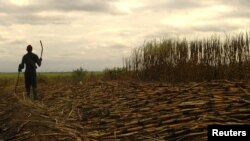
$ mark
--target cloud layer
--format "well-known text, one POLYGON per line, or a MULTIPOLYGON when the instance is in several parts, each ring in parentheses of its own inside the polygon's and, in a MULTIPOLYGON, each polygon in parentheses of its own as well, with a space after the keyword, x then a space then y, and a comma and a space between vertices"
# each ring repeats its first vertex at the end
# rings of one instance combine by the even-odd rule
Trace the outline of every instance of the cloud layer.
POLYGON ((43 67, 39 68, 39 71, 70 71, 78 67, 83 67, 92 70, 101 70, 108 67, 122 66, 122 57, 127 56, 132 48, 139 46, 146 40, 154 38, 170 37, 183 35, 189 37, 205 37, 215 33, 235 32, 244 29, 249 29, 250 19, 249 0, 211 0, 207 1, 187 0, 160 0, 156 1, 148 0, 74 0, 45 0, 41 1, 37 0, 0 0, 0 63, 1 65, 0 72, 7 71, 16 71, 17 66, 25 52, 25 49, 28 44, 33 44, 35 53, 40 54, 40 49, 39 40, 43 41, 45 46, 43 67))

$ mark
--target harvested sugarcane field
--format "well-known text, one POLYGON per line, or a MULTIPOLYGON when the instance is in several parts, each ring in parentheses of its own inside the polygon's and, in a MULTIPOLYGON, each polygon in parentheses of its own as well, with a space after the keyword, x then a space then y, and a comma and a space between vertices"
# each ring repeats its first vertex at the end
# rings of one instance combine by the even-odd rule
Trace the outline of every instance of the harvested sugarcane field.
POLYGON ((199 83, 189 83, 172 85, 167 83, 131 82, 132 81, 103 81, 99 80, 81 84, 73 84, 57 83, 41 84, 39 90, 40 92, 39 101, 32 101, 22 96, 22 91, 18 91, 17 95, 12 95, 10 87, 1 88, 1 103, 0 137, 4 140, 71 140, 151 140, 207 140, 207 125, 212 124, 249 124, 250 120, 250 83, 243 81, 229 81, 225 80, 207 81, 199 83))
POLYGON ((226 140, 249 141, 250 133, 250 35, 249 0, 209 0, 205 1, 185 0, 76 0, 12 0, 6 1, 0 0, 0 141, 203 141, 226 140))

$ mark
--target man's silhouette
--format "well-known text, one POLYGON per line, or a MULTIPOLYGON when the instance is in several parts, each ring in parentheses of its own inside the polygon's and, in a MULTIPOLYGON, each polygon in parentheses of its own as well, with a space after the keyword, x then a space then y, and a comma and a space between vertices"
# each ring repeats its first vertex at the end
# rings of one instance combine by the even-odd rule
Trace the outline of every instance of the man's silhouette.
POLYGON ((30 45, 28 45, 26 51, 27 49, 27 54, 26 54, 23 56, 21 64, 19 66, 18 71, 21 72, 24 67, 24 63, 25 65, 25 83, 26 93, 29 98, 30 94, 31 86, 32 88, 34 101, 35 100, 37 99, 37 94, 36 90, 37 86, 36 73, 36 67, 37 69, 36 63, 39 66, 41 66, 42 58, 39 59, 37 55, 33 53, 32 52, 32 46, 30 45))

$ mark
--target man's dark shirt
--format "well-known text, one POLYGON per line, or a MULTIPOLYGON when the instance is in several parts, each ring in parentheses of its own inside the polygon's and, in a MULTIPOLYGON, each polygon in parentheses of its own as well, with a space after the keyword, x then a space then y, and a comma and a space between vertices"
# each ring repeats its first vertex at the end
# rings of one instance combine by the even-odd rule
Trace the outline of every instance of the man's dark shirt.
POLYGON ((36 64, 39 66, 41 66, 41 61, 36 54, 32 53, 33 52, 29 52, 23 56, 21 64, 19 65, 19 69, 23 69, 24 68, 24 64, 26 65, 26 69, 25 72, 35 72, 37 67, 36 64))

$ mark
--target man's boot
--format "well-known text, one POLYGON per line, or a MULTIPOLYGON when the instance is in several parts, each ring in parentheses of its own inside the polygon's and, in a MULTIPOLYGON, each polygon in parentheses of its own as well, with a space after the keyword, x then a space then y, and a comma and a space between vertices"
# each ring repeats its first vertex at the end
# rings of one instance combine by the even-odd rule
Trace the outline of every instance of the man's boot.
POLYGON ((33 88, 33 99, 36 100, 37 100, 37 92, 35 88, 33 88))
POLYGON ((26 96, 29 97, 30 97, 30 88, 26 88, 26 96))

